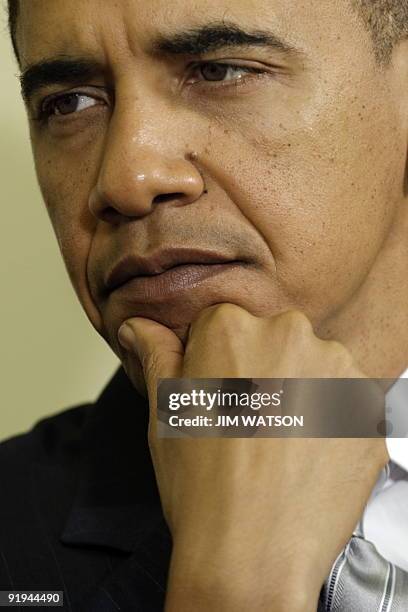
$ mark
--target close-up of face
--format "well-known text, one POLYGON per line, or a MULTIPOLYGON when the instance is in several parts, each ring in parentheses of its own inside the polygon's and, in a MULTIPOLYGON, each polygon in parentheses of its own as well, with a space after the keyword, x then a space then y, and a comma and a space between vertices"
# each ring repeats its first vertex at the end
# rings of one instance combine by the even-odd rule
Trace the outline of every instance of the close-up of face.
POLYGON ((114 0, 78 2, 35 0, 20 5, 16 35, 32 143, 39 184, 74 288, 93 326, 121 358, 117 334, 120 325, 131 316, 145 316, 172 328, 184 342, 191 322, 204 307, 223 302, 235 303, 258 316, 270 316, 292 308, 303 310, 323 337, 350 328, 353 302, 364 301, 365 290, 381 271, 406 219, 405 176, 408 121, 408 70, 397 51, 388 66, 380 65, 375 56, 371 36, 349 0, 290 0, 174 0, 171 5, 163 0, 114 0))

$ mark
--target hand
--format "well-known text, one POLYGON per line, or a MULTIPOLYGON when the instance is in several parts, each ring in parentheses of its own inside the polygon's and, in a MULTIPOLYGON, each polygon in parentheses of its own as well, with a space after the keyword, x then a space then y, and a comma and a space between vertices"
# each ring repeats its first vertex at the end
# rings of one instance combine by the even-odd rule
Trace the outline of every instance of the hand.
POLYGON ((380 471, 388 460, 384 439, 256 439, 206 438, 158 439, 155 434, 156 386, 157 378, 264 378, 363 377, 346 348, 336 342, 319 340, 304 314, 292 312, 269 318, 258 318, 232 303, 206 308, 191 326, 185 349, 175 334, 167 328, 150 320, 137 318, 129 320, 118 335, 128 350, 124 365, 130 377, 135 381, 142 365, 151 411, 149 442, 164 512, 173 537, 173 550, 168 587, 167 610, 223 611, 270 610, 316 610, 320 589, 335 559, 352 535, 380 471))

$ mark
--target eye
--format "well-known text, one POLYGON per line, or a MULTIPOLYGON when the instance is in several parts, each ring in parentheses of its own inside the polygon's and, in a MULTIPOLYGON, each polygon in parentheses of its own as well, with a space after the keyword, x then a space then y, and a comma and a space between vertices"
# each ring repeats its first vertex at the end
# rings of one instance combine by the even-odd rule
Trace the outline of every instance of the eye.
POLYGON ((78 92, 71 92, 69 93, 61 94, 45 99, 41 105, 41 115, 43 118, 52 116, 63 115, 68 115, 82 111, 90 107, 100 104, 99 100, 89 95, 78 92))
POLYGON ((220 82, 239 80, 249 74, 258 74, 262 73, 262 70, 247 66, 240 66, 226 63, 208 62, 207 62, 196 65, 193 69, 193 75, 189 81, 195 81, 220 82))

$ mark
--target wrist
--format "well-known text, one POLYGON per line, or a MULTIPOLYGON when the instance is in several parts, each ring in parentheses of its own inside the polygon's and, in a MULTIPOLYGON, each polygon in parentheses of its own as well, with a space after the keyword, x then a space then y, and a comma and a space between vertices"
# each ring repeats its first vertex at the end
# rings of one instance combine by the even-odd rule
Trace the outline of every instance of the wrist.
POLYGON ((239 612, 272 610, 276 612, 316 612, 321 588, 312 588, 310 580, 302 580, 302 574, 289 571, 283 572, 281 567, 278 575, 275 567, 266 568, 261 562, 251 571, 243 555, 240 561, 227 562, 224 558, 223 563, 213 555, 201 556, 197 564, 197 550, 191 549, 184 556, 180 550, 173 550, 169 576, 165 612, 190 612, 191 608, 196 612, 239 612))
POLYGON ((169 582, 166 599, 165 612, 189 612, 193 609, 196 612, 246 612, 263 612, 268 609, 277 612, 316 612, 318 605, 318 597, 312 596, 296 587, 290 592, 283 594, 259 592, 256 582, 249 591, 237 584, 210 585, 199 582, 189 582, 180 578, 169 582))

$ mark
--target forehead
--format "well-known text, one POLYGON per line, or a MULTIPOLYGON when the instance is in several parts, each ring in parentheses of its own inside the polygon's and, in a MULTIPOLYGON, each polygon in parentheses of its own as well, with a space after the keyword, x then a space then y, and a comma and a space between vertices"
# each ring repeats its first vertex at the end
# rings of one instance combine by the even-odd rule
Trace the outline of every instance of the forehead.
POLYGON ((336 49, 354 48, 354 55, 361 41, 363 26, 347 0, 309 0, 305 2, 298 0, 174 0, 170 3, 166 0, 81 0, 52 0, 30 0, 30 2, 21 2, 17 33, 17 40, 23 66, 56 55, 88 55, 98 57, 114 51, 120 55, 121 50, 130 49, 135 53, 143 51, 154 39, 211 23, 232 22, 246 29, 267 29, 309 55, 327 53, 336 49))

